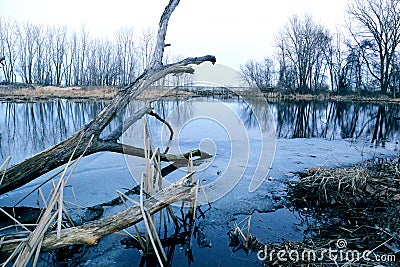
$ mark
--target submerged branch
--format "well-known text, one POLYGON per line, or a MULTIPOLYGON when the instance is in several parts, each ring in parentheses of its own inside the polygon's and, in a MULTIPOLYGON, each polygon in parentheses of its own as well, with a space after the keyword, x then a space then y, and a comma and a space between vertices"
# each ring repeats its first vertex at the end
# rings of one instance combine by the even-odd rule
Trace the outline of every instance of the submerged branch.
MULTIPOLYGON (((52 250, 71 245, 84 244, 95 245, 100 238, 129 227, 143 220, 142 214, 138 205, 129 207, 125 210, 98 220, 86 223, 80 226, 61 230, 60 238, 57 238, 57 233, 54 231, 47 233, 44 237, 42 245, 42 251, 52 250)), ((171 204, 181 200, 189 200, 194 196, 195 184, 189 183, 186 175, 179 181, 158 192, 153 196, 144 201, 144 205, 150 214, 154 214, 160 210, 171 204)), ((11 253, 16 246, 14 242, 13 244, 6 244, 1 247, 1 251, 4 253, 11 253)))
MULTIPOLYGON (((107 151, 112 152, 144 158, 145 156, 145 149, 123 144, 112 141, 102 141, 96 143, 94 149, 98 152, 103 151, 107 151)), ((204 159, 211 158, 212 155, 198 149, 181 154, 170 154, 160 153, 160 160, 165 162, 188 161, 191 153, 192 153, 192 157, 199 157, 199 159, 204 159)))

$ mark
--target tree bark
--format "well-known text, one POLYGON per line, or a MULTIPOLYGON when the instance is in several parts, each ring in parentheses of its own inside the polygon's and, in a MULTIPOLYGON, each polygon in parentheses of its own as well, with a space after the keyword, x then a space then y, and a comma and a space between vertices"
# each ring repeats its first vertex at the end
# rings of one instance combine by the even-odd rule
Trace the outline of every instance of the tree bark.
MULTIPOLYGON (((86 223, 78 227, 74 227, 61 230, 60 238, 57 238, 57 232, 55 231, 50 232, 45 235, 43 241, 41 251, 47 251, 60 248, 71 245, 77 245, 82 244, 95 245, 99 239, 105 236, 129 227, 143 220, 140 206, 136 205, 128 208, 120 212, 103 218, 98 220, 86 223)), ((169 205, 181 200, 190 200, 194 197, 194 193, 197 188, 196 186, 188 181, 189 174, 179 181, 158 192, 153 196, 144 201, 144 207, 148 210, 150 214, 154 214, 169 205)), ((10 254, 16 247, 19 243, 12 243, 1 246, 0 251, 5 254, 10 254)))

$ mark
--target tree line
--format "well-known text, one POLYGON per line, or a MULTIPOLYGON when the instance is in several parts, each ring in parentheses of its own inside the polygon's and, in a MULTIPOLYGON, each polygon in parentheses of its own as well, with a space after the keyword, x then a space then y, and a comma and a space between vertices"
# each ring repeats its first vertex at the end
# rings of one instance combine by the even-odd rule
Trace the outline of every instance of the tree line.
MULTIPOLYGON (((136 79, 138 75, 148 64, 154 49, 155 33, 148 28, 139 34, 135 33, 132 28, 122 28, 114 33, 113 38, 94 38, 83 25, 79 31, 72 31, 65 26, 46 26, 35 24, 29 22, 19 23, 15 21, 0 18, 0 57, 1 61, 0 80, 7 83, 21 82, 29 84, 64 86, 123 86, 136 79)), ((169 58, 167 54, 166 61, 169 58)))
MULTIPOLYGON (((396 97, 400 92, 400 15, 399 0, 349 0, 346 18, 346 33, 329 31, 324 25, 316 22, 311 15, 293 15, 276 35, 275 45, 277 53, 261 60, 250 60, 241 66, 241 71, 248 82, 266 91, 278 91, 308 93, 317 93, 323 91, 329 91, 340 94, 351 92, 362 93, 376 91, 396 97)), ((150 57, 154 49, 154 33, 149 29, 137 35, 131 28, 123 28, 114 33, 113 38, 94 38, 83 25, 78 32, 69 30, 66 26, 44 26, 27 22, 21 23, 0 18, 0 80, 9 83, 21 81, 27 84, 66 86, 123 86, 134 80, 149 63, 150 57)), ((188 77, 173 76, 170 80, 161 82, 175 85, 189 81, 188 77)))
POLYGON ((250 60, 241 66, 241 70, 247 80, 251 83, 266 91, 282 91, 306 93, 317 93, 323 91, 329 91, 340 94, 345 94, 350 92, 363 93, 375 91, 395 97, 400 93, 400 53, 399 49, 400 37, 400 15, 399 0, 349 0, 346 12, 346 33, 337 32, 333 33, 321 24, 316 22, 310 15, 299 16, 295 15, 291 17, 278 33, 275 40, 276 52, 272 57, 268 57, 262 60, 250 60))

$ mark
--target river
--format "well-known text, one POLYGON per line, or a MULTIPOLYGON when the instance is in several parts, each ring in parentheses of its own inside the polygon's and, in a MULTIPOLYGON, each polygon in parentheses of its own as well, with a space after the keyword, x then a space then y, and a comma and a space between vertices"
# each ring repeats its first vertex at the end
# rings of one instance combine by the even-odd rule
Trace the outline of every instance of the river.
MULTIPOLYGON (((255 253, 233 252, 229 245, 228 230, 237 222, 252 214, 251 232, 264 242, 280 242, 284 240, 302 240, 306 221, 294 211, 290 211, 284 206, 285 181, 296 178, 295 173, 311 166, 346 166, 375 157, 387 157, 398 155, 400 137, 399 104, 359 102, 293 101, 281 101, 266 103, 264 99, 254 98, 245 100, 234 98, 217 99, 211 98, 198 98, 192 100, 174 99, 160 101, 154 104, 154 110, 172 124, 176 129, 174 141, 168 141, 165 136, 169 134, 163 124, 152 117, 147 118, 153 146, 170 147, 170 153, 178 153, 200 148, 216 156, 198 165, 196 176, 202 179, 204 186, 218 187, 225 177, 239 177, 231 184, 228 178, 217 191, 208 191, 215 200, 205 215, 196 222, 200 233, 212 246, 206 246, 198 240, 193 239, 193 261, 190 266, 261 266, 255 253), (253 182, 254 190, 248 191, 253 182)), ((11 155, 11 164, 18 162, 57 143, 71 135, 100 112, 108 103, 103 101, 76 101, 55 99, 43 102, 0 101, 0 163, 11 155)), ((136 176, 141 172, 144 165, 140 159, 105 152, 89 156, 83 159, 74 173, 64 199, 85 206, 92 206, 117 197, 116 190, 131 188, 137 183, 136 176)), ((125 249, 120 243, 121 235, 111 235, 100 241, 99 245, 88 249, 84 255, 69 261, 88 266, 109 266, 114 263, 120 266, 139 266, 141 254, 137 249, 125 249)), ((0 206, 12 206, 48 177, 49 173, 16 190, 0 196, 0 206)), ((140 146, 143 142, 141 135, 142 124, 140 121, 119 140, 140 146)), ((172 266, 189 266, 188 258, 185 254, 185 247, 177 245, 173 253, 172 266)), ((126 113, 115 119, 105 131, 110 132, 133 110, 138 109, 143 103, 132 103, 126 113)), ((37 194, 33 194, 18 205, 35 206, 38 200, 37 194)), ((165 178, 171 182, 181 177, 185 171, 184 167, 165 178)), ((105 215, 114 213, 124 207, 114 207, 105 210, 105 215)), ((42 187, 44 193, 50 189, 49 184, 42 187)), ((207 210, 208 204, 201 208, 207 210)))

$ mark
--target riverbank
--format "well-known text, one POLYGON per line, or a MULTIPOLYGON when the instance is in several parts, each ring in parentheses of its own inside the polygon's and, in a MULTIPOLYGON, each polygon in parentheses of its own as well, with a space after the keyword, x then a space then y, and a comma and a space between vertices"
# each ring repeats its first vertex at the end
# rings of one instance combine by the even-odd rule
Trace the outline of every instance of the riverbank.
MULTIPOLYGON (((9 100, 36 101, 42 101, 52 99, 56 99, 87 100, 111 100, 121 88, 105 86, 100 87, 94 86, 88 86, 82 87, 78 86, 66 87, 48 86, 28 85, 0 85, 0 99, 9 100)), ((149 88, 140 95, 139 99, 147 100, 157 98, 160 96, 169 97, 173 96, 176 97, 186 97, 189 95, 193 95, 192 93, 179 90, 169 90, 157 88, 149 88)))
POLYGON ((15 87, 15 85, 0 85, 0 98, 7 100, 41 101, 55 98, 74 99, 86 99, 107 100, 111 100, 117 92, 117 89, 110 87, 67 87, 45 86, 39 86, 35 85, 29 86, 19 86, 15 87))
MULTIPOLYGON (((111 100, 121 88, 106 86, 74 86, 68 87, 46 86, 19 84, 9 84, 11 85, 0 84, 0 99, 11 100, 34 101, 40 101, 58 98, 78 100, 82 99, 101 100, 111 100)), ((372 94, 368 96, 355 94, 341 95, 337 95, 329 93, 311 94, 298 94, 300 93, 285 94, 277 92, 263 93, 269 102, 278 102, 282 100, 302 100, 309 101, 313 100, 324 101, 332 101, 351 102, 400 103, 400 97, 393 98, 386 95, 372 94)), ((168 97, 181 97, 196 96, 195 92, 191 92, 183 90, 170 89, 173 87, 168 87, 163 89, 154 87, 147 90, 141 94, 140 98, 146 100, 161 96, 168 97)), ((230 93, 226 96, 231 97, 230 93)))
POLYGON ((302 94, 296 93, 292 94, 270 93, 265 93, 265 97, 272 102, 277 102, 281 100, 301 100, 310 101, 314 100, 323 101, 336 101, 347 102, 369 102, 378 103, 382 102, 389 103, 400 103, 400 97, 392 98, 386 95, 377 95, 379 94, 368 96, 364 96, 355 94, 341 95, 336 95, 328 93, 318 94, 312 95, 314 94, 302 94))

